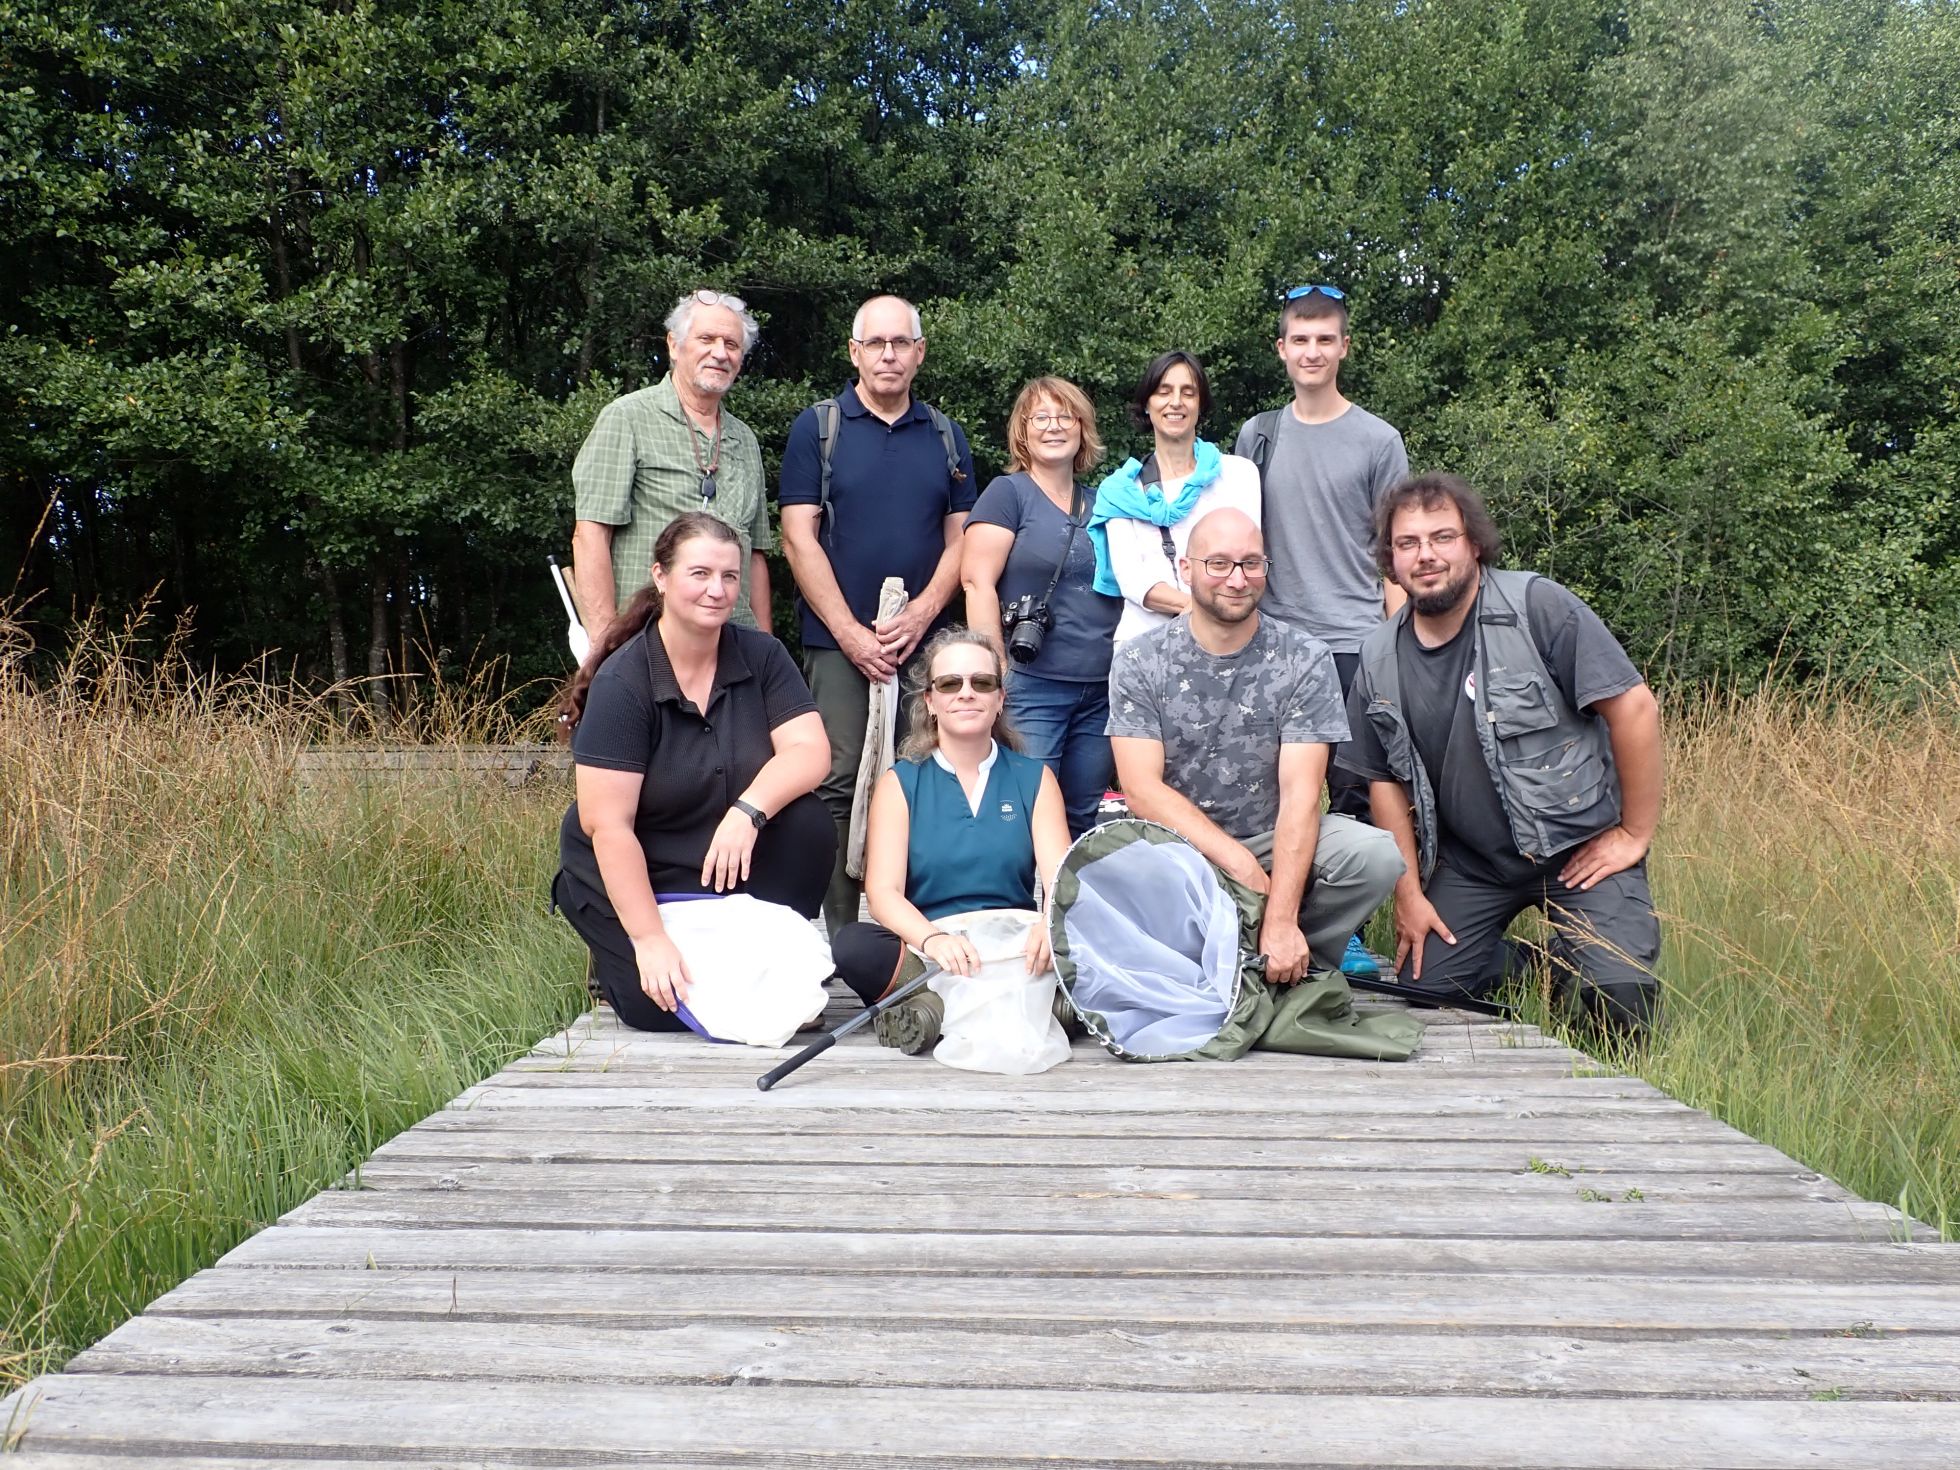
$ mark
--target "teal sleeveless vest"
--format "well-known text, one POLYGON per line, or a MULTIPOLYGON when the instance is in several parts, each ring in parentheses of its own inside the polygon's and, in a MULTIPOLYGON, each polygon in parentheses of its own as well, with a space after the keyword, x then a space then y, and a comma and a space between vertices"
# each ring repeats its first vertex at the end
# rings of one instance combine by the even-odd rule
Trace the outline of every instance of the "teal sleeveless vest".
POLYGON ((976 815, 971 811, 958 779, 931 758, 898 761, 893 768, 909 807, 910 819, 906 896, 928 919, 984 908, 1030 908, 1033 904, 1035 873, 1032 818, 1044 768, 1042 762, 1000 746, 976 815))

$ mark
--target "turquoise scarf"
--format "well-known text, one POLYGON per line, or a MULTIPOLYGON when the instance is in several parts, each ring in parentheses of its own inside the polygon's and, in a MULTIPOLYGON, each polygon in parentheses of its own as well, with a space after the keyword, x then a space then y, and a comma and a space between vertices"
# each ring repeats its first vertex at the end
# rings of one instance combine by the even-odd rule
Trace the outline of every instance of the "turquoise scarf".
POLYGON ((1164 527, 1179 523, 1189 515, 1204 492, 1219 479, 1223 456, 1213 444, 1200 438, 1194 444, 1195 468, 1174 499, 1165 499, 1161 484, 1142 484, 1141 477, 1142 463, 1132 457, 1100 483, 1086 528, 1097 558, 1093 589, 1104 595, 1121 596, 1110 562, 1106 523, 1116 519, 1133 519, 1164 527))

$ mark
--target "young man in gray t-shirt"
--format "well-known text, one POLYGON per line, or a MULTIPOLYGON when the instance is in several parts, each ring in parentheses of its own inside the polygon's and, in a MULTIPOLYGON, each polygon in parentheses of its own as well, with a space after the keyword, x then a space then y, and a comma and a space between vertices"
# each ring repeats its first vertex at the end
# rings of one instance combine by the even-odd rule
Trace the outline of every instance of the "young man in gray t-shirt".
POLYGON ((1320 813, 1320 794, 1332 747, 1349 734, 1331 654, 1321 641, 1260 616, 1267 566, 1259 527, 1237 510, 1207 514, 1194 529, 1179 568, 1193 600, 1189 613, 1123 644, 1111 665, 1109 730, 1120 780, 1133 815, 1169 826, 1235 879, 1269 898, 1259 940, 1272 981, 1291 984, 1310 971, 1336 968, 1346 939, 1387 897, 1404 868, 1393 838, 1344 816, 1320 813))
MULTIPOLYGON (((1380 497, 1409 472, 1402 437, 1394 427, 1343 397, 1337 374, 1350 349, 1346 300, 1337 287, 1309 286, 1290 292, 1282 311, 1276 348, 1294 389, 1291 404, 1248 421, 1238 435, 1236 452, 1261 466, 1265 539, 1274 562, 1263 610, 1268 616, 1321 640, 1333 652, 1343 694, 1351 686, 1363 637, 1402 603, 1399 589, 1385 588, 1374 559, 1374 513, 1380 497)), ((1345 772, 1329 774, 1333 810, 1367 819, 1366 789, 1345 772)))

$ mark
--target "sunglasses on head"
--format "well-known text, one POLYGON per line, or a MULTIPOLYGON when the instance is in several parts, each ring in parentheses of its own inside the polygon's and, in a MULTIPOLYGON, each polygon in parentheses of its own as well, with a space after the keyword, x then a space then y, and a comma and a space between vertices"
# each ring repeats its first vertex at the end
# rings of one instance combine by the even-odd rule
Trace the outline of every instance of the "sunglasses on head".
POLYGON ((1342 290, 1332 285, 1316 284, 1294 286, 1285 292, 1284 299, 1289 302, 1302 299, 1317 293, 1335 301, 1343 301, 1346 295, 1342 290))
POLYGON ((929 681, 929 686, 933 691, 943 695, 957 694, 965 685, 970 684, 975 693, 988 694, 998 691, 1001 686, 1000 676, 990 672, 967 674, 946 674, 935 676, 929 681))

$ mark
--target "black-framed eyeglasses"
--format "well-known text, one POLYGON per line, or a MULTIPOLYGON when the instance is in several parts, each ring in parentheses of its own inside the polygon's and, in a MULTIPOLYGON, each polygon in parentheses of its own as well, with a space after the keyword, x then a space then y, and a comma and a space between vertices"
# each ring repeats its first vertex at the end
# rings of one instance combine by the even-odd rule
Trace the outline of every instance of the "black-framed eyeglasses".
POLYGON ((869 339, 852 339, 853 342, 875 358, 882 358, 888 350, 899 355, 906 353, 922 339, 902 335, 887 337, 876 337, 869 339))
POLYGON ((1318 293, 1334 301, 1345 301, 1345 294, 1339 287, 1323 284, 1308 284, 1293 287, 1285 292, 1284 299, 1289 302, 1302 299, 1318 293))
POLYGON ((1263 556, 1256 556, 1238 559, 1215 556, 1201 559, 1198 563, 1209 575, 1222 580, 1228 578, 1235 569, 1242 572, 1248 580, 1262 580, 1267 576, 1272 564, 1271 559, 1263 556))
POLYGON ((929 681, 932 690, 942 695, 955 695, 969 683, 976 694, 992 694, 1001 688, 1000 676, 989 671, 964 675, 951 673, 935 676, 929 681))
POLYGON ((715 472, 711 470, 704 473, 699 489, 702 502, 704 506, 714 501, 718 493, 715 472))

